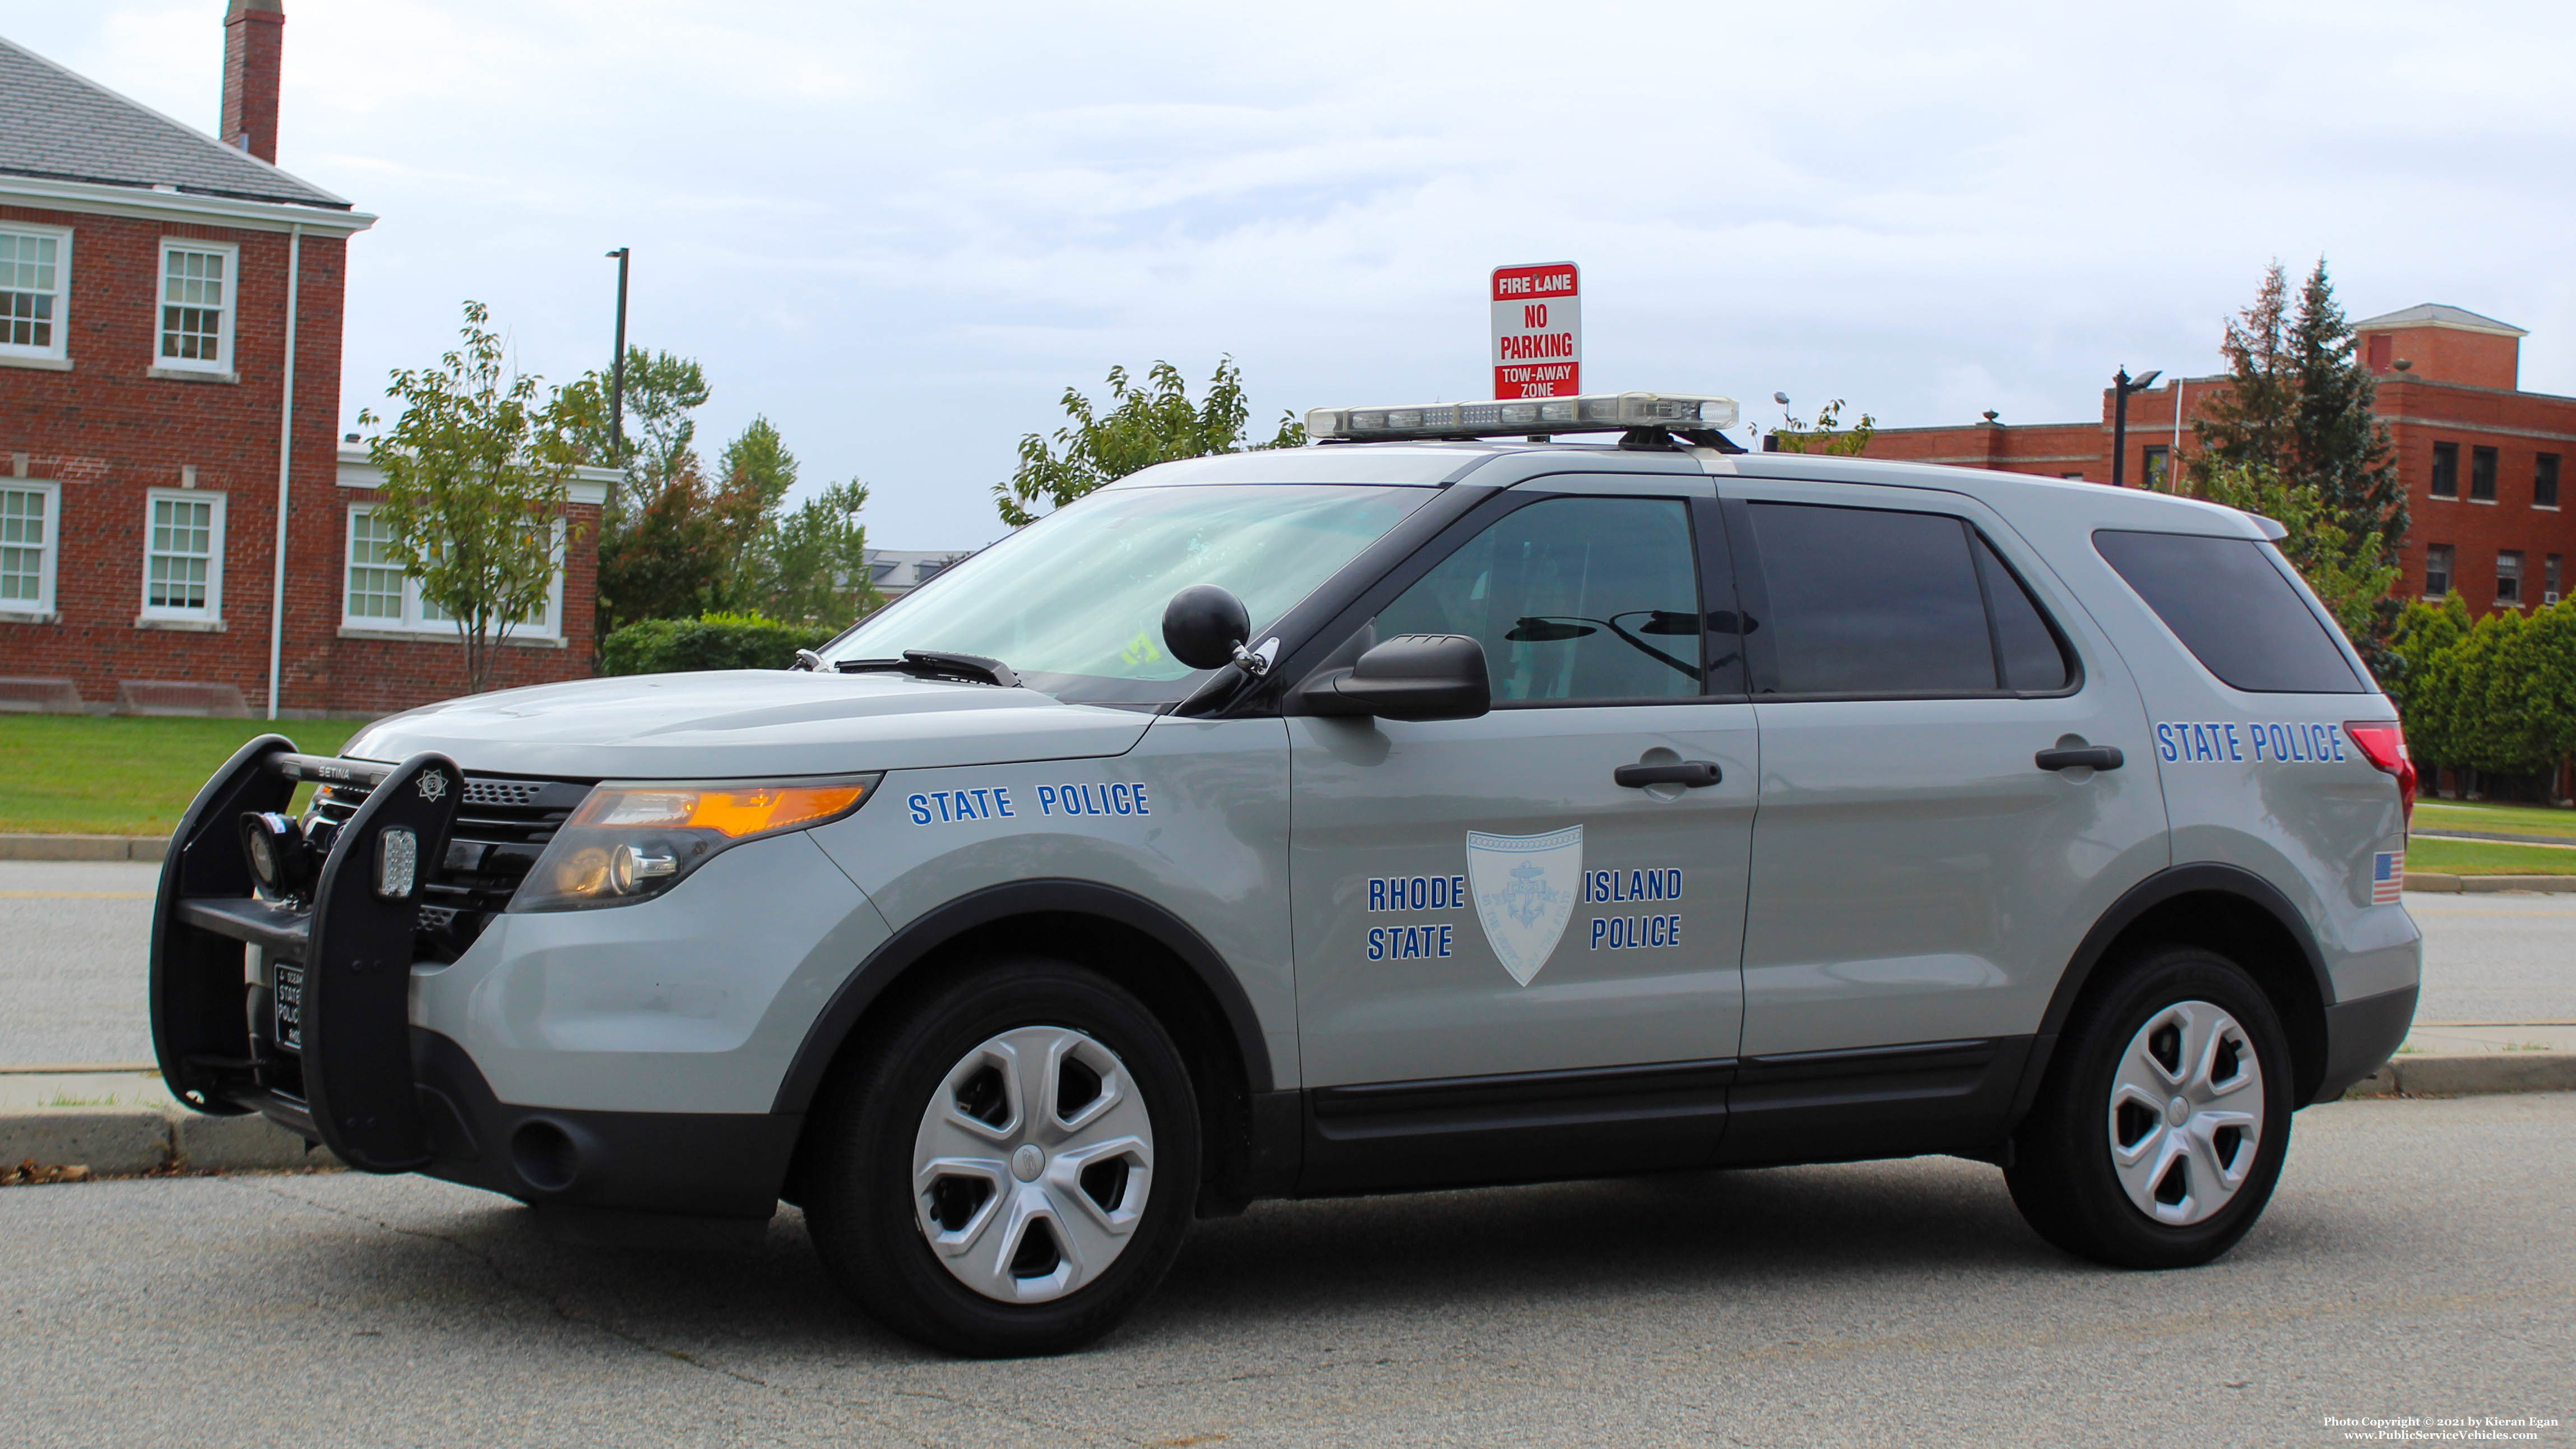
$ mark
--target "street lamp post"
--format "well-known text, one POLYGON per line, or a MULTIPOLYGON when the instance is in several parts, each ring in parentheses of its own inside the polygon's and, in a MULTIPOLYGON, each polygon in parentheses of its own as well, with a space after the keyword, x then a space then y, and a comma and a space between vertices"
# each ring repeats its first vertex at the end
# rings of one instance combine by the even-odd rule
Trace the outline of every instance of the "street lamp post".
POLYGON ((626 323, 630 248, 620 247, 604 254, 619 260, 615 320, 615 347, 612 365, 611 430, 611 451, 610 466, 623 466, 622 403, 624 358, 626 350, 626 323))
POLYGON ((2130 394, 2146 390, 2160 375, 2160 370, 2153 370, 2135 379, 2130 378, 2123 365, 2115 375, 2115 405, 2114 438, 2111 465, 2111 487, 2125 486, 2125 438, 2128 401, 2130 394))

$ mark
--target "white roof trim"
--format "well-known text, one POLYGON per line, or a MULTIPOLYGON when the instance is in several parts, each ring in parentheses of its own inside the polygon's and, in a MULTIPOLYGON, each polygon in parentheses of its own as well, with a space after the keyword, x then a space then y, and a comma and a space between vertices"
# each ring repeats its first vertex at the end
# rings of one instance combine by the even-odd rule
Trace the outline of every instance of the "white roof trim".
POLYGON ((155 219, 179 217, 254 230, 284 232, 299 226, 309 232, 346 236, 370 228, 378 218, 373 214, 294 204, 244 200, 125 185, 0 175, 0 200, 43 209, 155 219))
MULTIPOLYGON (((337 486, 344 488, 373 489, 383 484, 382 470, 372 462, 367 446, 342 443, 338 450, 337 486)), ((575 468, 575 477, 568 487, 569 502, 577 505, 600 506, 605 505, 610 487, 624 477, 623 470, 586 466, 575 468)))

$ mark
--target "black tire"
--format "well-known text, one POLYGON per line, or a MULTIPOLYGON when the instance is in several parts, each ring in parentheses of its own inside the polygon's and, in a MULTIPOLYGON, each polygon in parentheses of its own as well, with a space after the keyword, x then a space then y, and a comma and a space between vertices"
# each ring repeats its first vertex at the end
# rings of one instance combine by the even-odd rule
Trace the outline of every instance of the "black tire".
POLYGON ((987 960, 907 1005, 858 1040, 818 1102, 806 1145, 807 1223, 823 1263, 855 1302, 889 1329, 964 1356, 998 1357, 1055 1354, 1081 1347, 1113 1329, 1160 1282, 1177 1255, 1191 1217, 1200 1176, 1201 1138, 1195 1095, 1181 1054, 1159 1020, 1131 994, 1094 971, 1042 957, 987 960), (1142 1215, 1104 1271, 1060 1297, 1037 1303, 1006 1302, 971 1288, 943 1263, 922 1226, 913 1184, 915 1144, 934 1094, 947 1090, 952 1071, 982 1044, 1006 1032, 1035 1027, 1071 1028, 1107 1047, 1135 1085, 1150 1119, 1152 1158, 1142 1215))
MULTIPOLYGON (((2017 1134, 2006 1183, 2029 1226, 2061 1250, 2109 1265, 2137 1269, 2168 1269, 2202 1265, 2227 1251, 2254 1225, 2278 1182, 2295 1108, 2289 1044, 2270 1001, 2246 972, 2227 958, 2196 947, 2163 947, 2144 951, 2080 1005, 2058 1047, 2034 1110, 2017 1134), (2234 1018, 2256 1058, 2263 1099, 2251 1165, 2230 1198, 2207 1216, 2189 1223, 2161 1223, 2133 1200, 2113 1164, 2114 1084, 2130 1046, 2167 1009, 2189 1002, 2208 1002, 2234 1018)), ((2185 1164, 2184 1186, 2190 1187, 2197 1164, 2185 1164)))

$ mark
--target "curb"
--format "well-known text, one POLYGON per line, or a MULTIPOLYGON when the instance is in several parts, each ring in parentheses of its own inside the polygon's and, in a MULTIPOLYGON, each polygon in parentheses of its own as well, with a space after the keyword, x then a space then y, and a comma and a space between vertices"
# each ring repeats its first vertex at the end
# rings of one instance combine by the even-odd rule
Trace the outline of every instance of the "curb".
POLYGON ((2393 1057, 2373 1074, 2347 1091, 2344 1099, 2508 1094, 2576 1090, 2576 1053, 2503 1051, 2468 1054, 2405 1054, 2393 1057))
POLYGON ((0 860, 100 862, 162 862, 167 850, 168 837, 146 836, 37 834, 0 834, 0 860))
POLYGON ((0 1165, 35 1164, 38 1168, 80 1166, 94 1176, 129 1176, 178 1171, 239 1171, 340 1166, 327 1149, 309 1148, 302 1138, 259 1116, 213 1117, 189 1112, 167 1113, 146 1107, 63 1107, 0 1113, 0 1165))
POLYGON ((2406 890, 2431 890, 2435 892, 2468 892, 2472 895, 2490 890, 2535 890, 2561 896, 2576 891, 2576 877, 2442 877, 2429 871, 2406 871, 2406 890))

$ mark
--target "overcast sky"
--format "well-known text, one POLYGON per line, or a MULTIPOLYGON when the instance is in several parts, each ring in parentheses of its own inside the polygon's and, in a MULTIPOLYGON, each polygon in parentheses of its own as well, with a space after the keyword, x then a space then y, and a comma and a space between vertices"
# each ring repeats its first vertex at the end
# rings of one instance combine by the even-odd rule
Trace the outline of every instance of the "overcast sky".
MULTIPOLYGON (((988 494, 1024 433, 1057 427, 1061 389, 1166 357, 1202 380, 1223 352, 1239 359, 1260 421, 1321 404, 1466 398, 1488 393, 1485 275, 1496 264, 1572 258, 1582 265, 1587 390, 1650 388, 1813 403, 1841 395, 1890 426, 2090 418, 2113 368, 2215 371, 2220 327, 2275 255, 2299 271, 2326 254, 2351 316, 2444 301, 2525 326, 2523 386, 2576 394, 2575 5, 2388 3, 2093 5, 1392 3, 867 5, 840 0, 288 0, 280 163, 383 219, 352 242, 343 428, 397 366, 428 364, 452 338, 461 299, 490 302, 526 369, 563 381, 609 357, 615 270, 604 249, 635 248, 631 339, 702 359, 715 392, 701 422, 707 452, 764 412, 803 461, 806 486, 857 475, 871 484, 870 541, 886 547, 973 547, 1000 531, 988 494)), ((224 0, 0 0, 2 34, 195 126, 216 124, 224 0)))

